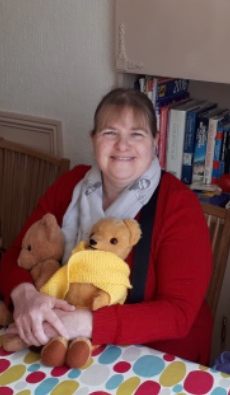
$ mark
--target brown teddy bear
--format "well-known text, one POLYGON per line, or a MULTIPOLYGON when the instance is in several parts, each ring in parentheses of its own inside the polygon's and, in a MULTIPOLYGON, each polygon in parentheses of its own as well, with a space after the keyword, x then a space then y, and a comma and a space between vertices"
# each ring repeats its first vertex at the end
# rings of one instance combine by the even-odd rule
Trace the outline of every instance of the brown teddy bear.
POLYGON ((55 217, 52 213, 47 213, 39 220, 32 225, 27 231, 22 241, 22 248, 18 257, 18 265, 30 271, 32 278, 37 289, 40 289, 45 282, 60 268, 60 261, 63 255, 64 249, 64 237, 55 217))
MULTIPOLYGON (((41 291, 53 296, 64 299, 78 308, 88 308, 95 310, 101 307, 117 303, 124 303, 127 295, 127 289, 131 287, 129 280, 129 267, 123 259, 125 259, 134 245, 138 242, 141 235, 141 231, 138 222, 132 219, 127 219, 121 220, 113 218, 107 218, 99 221, 92 227, 88 242, 81 242, 74 250, 67 264, 58 270, 41 289, 41 291)), ((91 354, 92 348, 90 340, 86 338, 77 338, 68 343, 67 339, 57 336, 50 340, 43 348, 41 354, 41 359, 43 363, 49 366, 61 366, 65 364, 72 368, 78 368, 84 365, 87 361, 91 354)), ((7 350, 7 345, 4 339, 3 346, 7 350)))
MULTIPOLYGON (((60 267, 60 261, 63 255, 64 249, 64 237, 55 217, 52 213, 48 213, 30 227, 25 234, 22 241, 22 247, 18 257, 18 265, 30 271, 35 285, 38 291, 42 286, 60 267)), ((9 351, 16 351, 22 348, 22 343, 17 336, 11 336, 5 335, 5 348, 9 351)), ((12 315, 2 301, 0 303, 0 326, 6 326, 13 321, 12 315)))

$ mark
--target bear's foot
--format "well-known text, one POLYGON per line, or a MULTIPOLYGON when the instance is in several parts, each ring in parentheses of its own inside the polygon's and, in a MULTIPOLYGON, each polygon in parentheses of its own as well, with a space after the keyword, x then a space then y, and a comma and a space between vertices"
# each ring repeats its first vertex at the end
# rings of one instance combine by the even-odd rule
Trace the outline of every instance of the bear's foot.
POLYGON ((66 365, 70 367, 71 368, 80 368, 84 366, 88 361, 91 354, 92 347, 91 342, 89 339, 83 337, 79 337, 73 340, 72 340, 70 344, 69 345, 66 357, 66 365))
POLYGON ((64 366, 65 364, 66 353, 68 348, 68 340, 63 337, 59 336, 52 339, 42 348, 41 355, 41 362, 45 365, 53 367, 57 367, 64 366))
POLYGON ((2 345, 4 350, 8 352, 15 352, 20 351, 28 347, 20 338, 17 334, 7 334, 7 333, 2 336, 2 345))

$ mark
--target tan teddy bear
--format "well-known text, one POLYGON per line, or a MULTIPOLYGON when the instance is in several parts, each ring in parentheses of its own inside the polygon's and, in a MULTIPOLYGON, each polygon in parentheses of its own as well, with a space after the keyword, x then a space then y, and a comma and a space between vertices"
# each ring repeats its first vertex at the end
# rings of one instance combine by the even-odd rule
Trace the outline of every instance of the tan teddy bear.
MULTIPOLYGON (((81 242, 74 250, 67 264, 58 270, 41 289, 41 291, 55 297, 64 299, 78 308, 88 308, 95 310, 101 307, 117 303, 124 303, 127 295, 127 291, 131 286, 129 280, 129 268, 127 264, 124 260, 127 256, 133 247, 139 240, 141 235, 141 231, 138 222, 132 219, 126 219, 122 220, 113 218, 108 218, 98 221, 92 228, 88 242, 81 242)), ((74 339, 68 343, 67 339, 57 336, 50 340, 43 348, 41 352, 41 359, 43 363, 49 366, 61 366, 65 364, 72 368, 78 368, 83 366, 87 361, 91 355, 92 347, 90 340, 86 338, 78 338, 74 339)), ((5 348, 5 341, 2 346, 5 348)))
MULTIPOLYGON (((129 277, 130 270, 127 264, 124 260, 128 255, 132 248, 139 240, 141 236, 141 230, 137 221, 133 219, 127 219, 105 218, 97 222, 92 228, 88 242, 81 242, 74 250, 67 264, 57 271, 47 283, 42 287, 41 291, 53 296, 64 299, 78 308, 87 308, 96 310, 104 306, 110 305, 118 303, 123 304, 126 298, 128 288, 131 288, 129 277)), ((86 364, 91 354, 92 348, 90 340, 82 337, 74 339, 68 343, 67 339, 59 336, 50 340, 43 348, 41 354, 41 359, 43 363, 49 366, 61 366, 65 364, 72 368, 80 368, 86 364)))

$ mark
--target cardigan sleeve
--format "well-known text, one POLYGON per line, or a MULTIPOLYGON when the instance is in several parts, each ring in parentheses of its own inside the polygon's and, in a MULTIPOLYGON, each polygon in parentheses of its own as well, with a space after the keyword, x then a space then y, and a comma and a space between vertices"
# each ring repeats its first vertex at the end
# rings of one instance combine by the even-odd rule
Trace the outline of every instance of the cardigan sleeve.
POLYGON ((121 344, 149 343, 157 341, 182 338, 187 336, 192 327, 196 322, 197 317, 204 301, 211 273, 211 264, 212 256, 208 230, 200 205, 193 192, 173 178, 169 177, 167 187, 163 185, 160 192, 157 207, 157 211, 150 255, 150 262, 146 287, 145 301, 141 303, 110 306, 94 312, 93 333, 93 343, 98 344, 106 343, 121 344))
POLYGON ((45 214, 49 212, 55 215, 60 226, 62 222, 62 218, 71 199, 74 186, 82 179, 84 175, 89 168, 88 166, 80 165, 71 170, 60 177, 52 184, 41 198, 40 198, 36 208, 26 222, 21 231, 12 245, 3 256, 0 263, 0 295, 8 306, 10 303, 10 295, 13 288, 23 282, 33 282, 30 273, 17 265, 17 260, 21 247, 21 243, 24 235, 27 230, 33 223, 41 218, 45 214))

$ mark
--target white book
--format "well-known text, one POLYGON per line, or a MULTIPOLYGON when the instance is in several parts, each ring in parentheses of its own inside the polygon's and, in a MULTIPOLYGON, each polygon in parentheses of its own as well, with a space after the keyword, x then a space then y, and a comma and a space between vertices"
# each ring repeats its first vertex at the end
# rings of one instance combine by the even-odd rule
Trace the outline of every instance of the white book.
POLYGON ((177 105, 171 108, 169 112, 168 132, 167 141, 166 166, 166 170, 173 174, 178 178, 181 179, 182 172, 183 154, 184 141, 186 120, 186 116, 188 111, 193 109, 197 107, 200 101, 194 100, 188 100, 187 102, 177 105))
POLYGON ((207 145, 205 157, 204 179, 204 183, 206 184, 210 184, 212 180, 213 162, 214 155, 215 141, 219 125, 220 125, 221 121, 223 121, 226 116, 229 116, 229 110, 225 109, 227 110, 223 110, 220 114, 210 118, 209 121, 208 131, 207 138, 207 145))

